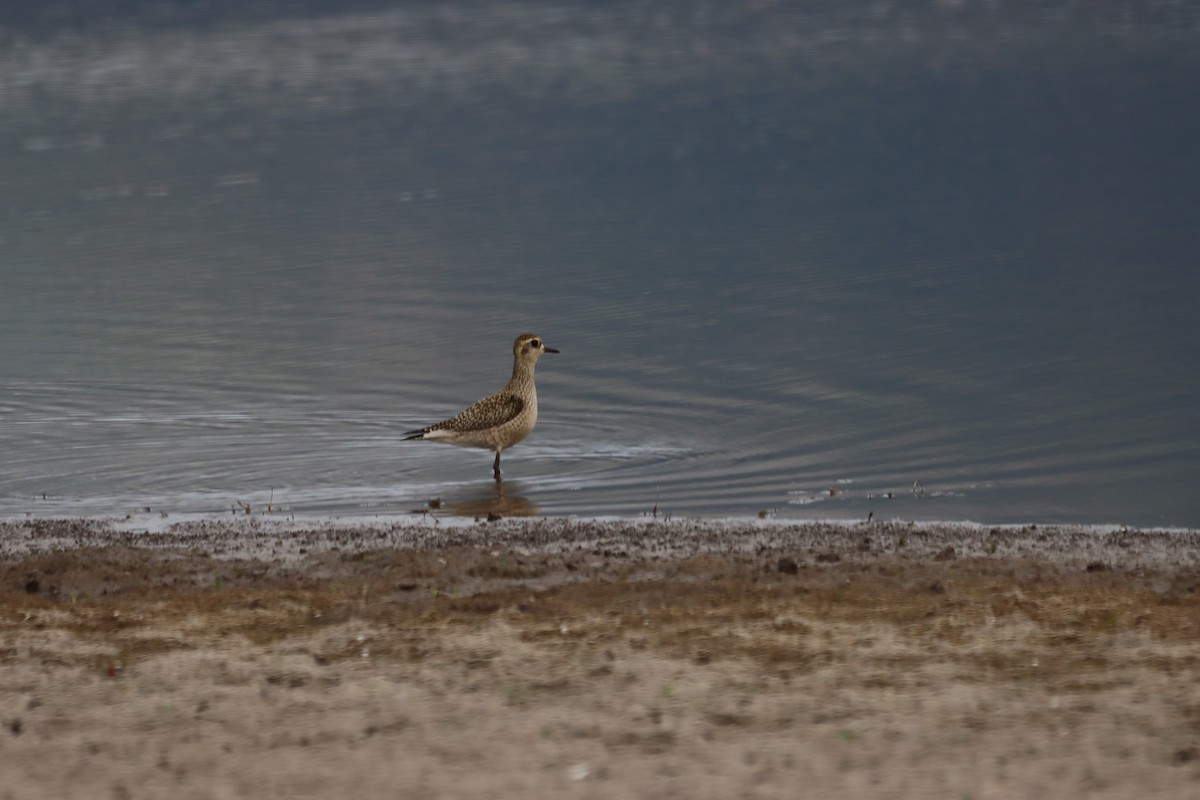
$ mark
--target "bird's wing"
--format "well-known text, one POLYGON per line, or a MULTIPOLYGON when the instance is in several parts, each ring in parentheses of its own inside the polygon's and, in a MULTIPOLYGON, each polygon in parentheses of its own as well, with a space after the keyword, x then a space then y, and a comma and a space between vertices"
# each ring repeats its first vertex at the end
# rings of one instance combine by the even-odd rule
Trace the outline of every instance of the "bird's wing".
POLYGON ((501 392, 482 399, 467 408, 454 417, 419 430, 404 433, 405 439, 419 439, 426 433, 447 429, 459 432, 466 432, 482 430, 502 425, 517 417, 525 407, 524 401, 515 395, 505 392, 501 392))

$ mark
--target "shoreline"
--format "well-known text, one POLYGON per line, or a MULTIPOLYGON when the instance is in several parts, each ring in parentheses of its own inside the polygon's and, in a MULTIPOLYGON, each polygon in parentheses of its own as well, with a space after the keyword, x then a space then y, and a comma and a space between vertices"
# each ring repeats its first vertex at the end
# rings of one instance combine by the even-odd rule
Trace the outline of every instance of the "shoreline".
POLYGON ((394 520, 371 523, 240 520, 32 520, 0 522, 0 752, 8 790, 15 798, 115 796, 243 797, 394 796, 429 797, 794 797, 799 785, 813 796, 1180 797, 1200 795, 1200 531, 882 523, 524 519, 485 523, 394 520))
POLYGON ((1177 527, 1134 527, 1118 524, 991 524, 966 521, 852 520, 800 520, 771 518, 529 517, 483 518, 414 513, 409 515, 316 517, 148 514, 122 517, 39 517, 0 519, 0 557, 62 549, 119 545, 151 548, 212 546, 233 557, 292 558, 305 553, 347 548, 359 550, 381 547, 437 548, 464 545, 573 549, 592 543, 614 543, 637 552, 682 555, 686 553, 822 545, 839 550, 855 535, 877 543, 864 550, 856 539, 854 551, 919 558, 957 544, 965 555, 992 556, 1015 547, 1055 561, 1109 553, 1138 557, 1140 563, 1174 564, 1176 556, 1200 550, 1200 529, 1177 527))

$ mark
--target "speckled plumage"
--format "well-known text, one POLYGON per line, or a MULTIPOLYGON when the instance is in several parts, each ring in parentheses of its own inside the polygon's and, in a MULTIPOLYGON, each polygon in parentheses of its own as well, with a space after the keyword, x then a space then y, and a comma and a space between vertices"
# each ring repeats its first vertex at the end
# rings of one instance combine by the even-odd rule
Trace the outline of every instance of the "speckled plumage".
POLYGON ((544 352, 557 353, 557 349, 547 348, 539 335, 527 333, 517 337, 513 345, 514 364, 511 378, 501 390, 478 401, 450 419, 404 434, 406 440, 434 441, 461 446, 489 449, 496 453, 493 469, 495 479, 500 480, 499 464, 501 452, 524 439, 535 426, 538 412, 534 373, 537 360, 544 352))

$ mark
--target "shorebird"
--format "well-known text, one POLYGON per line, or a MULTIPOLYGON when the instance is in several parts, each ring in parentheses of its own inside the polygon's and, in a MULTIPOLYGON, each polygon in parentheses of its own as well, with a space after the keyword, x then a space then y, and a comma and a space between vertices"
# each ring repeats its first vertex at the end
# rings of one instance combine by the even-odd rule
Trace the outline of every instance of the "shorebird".
POLYGON ((496 452, 493 466, 494 480, 501 481, 500 460, 502 451, 522 441, 534 428, 537 418, 537 398, 534 377, 536 363, 543 353, 559 353, 556 349, 547 347, 541 337, 527 332, 517 337, 513 345, 513 369, 511 378, 501 390, 474 403, 454 417, 418 430, 406 432, 403 439, 432 441, 461 446, 488 449, 496 452))

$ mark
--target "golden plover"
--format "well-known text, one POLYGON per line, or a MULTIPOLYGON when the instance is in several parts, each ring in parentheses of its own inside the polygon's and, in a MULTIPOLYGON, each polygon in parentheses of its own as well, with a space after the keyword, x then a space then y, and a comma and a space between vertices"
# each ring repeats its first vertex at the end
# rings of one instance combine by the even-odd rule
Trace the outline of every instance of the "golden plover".
POLYGON ((543 353, 559 353, 556 349, 547 347, 542 339, 535 334, 526 333, 517 337, 513 345, 514 364, 511 378, 501 390, 474 403, 454 417, 418 430, 405 432, 404 440, 421 440, 493 450, 495 454, 493 469, 495 481, 501 481, 500 458, 502 451, 522 441, 534 428, 537 418, 537 398, 534 377, 536 362, 543 353))

